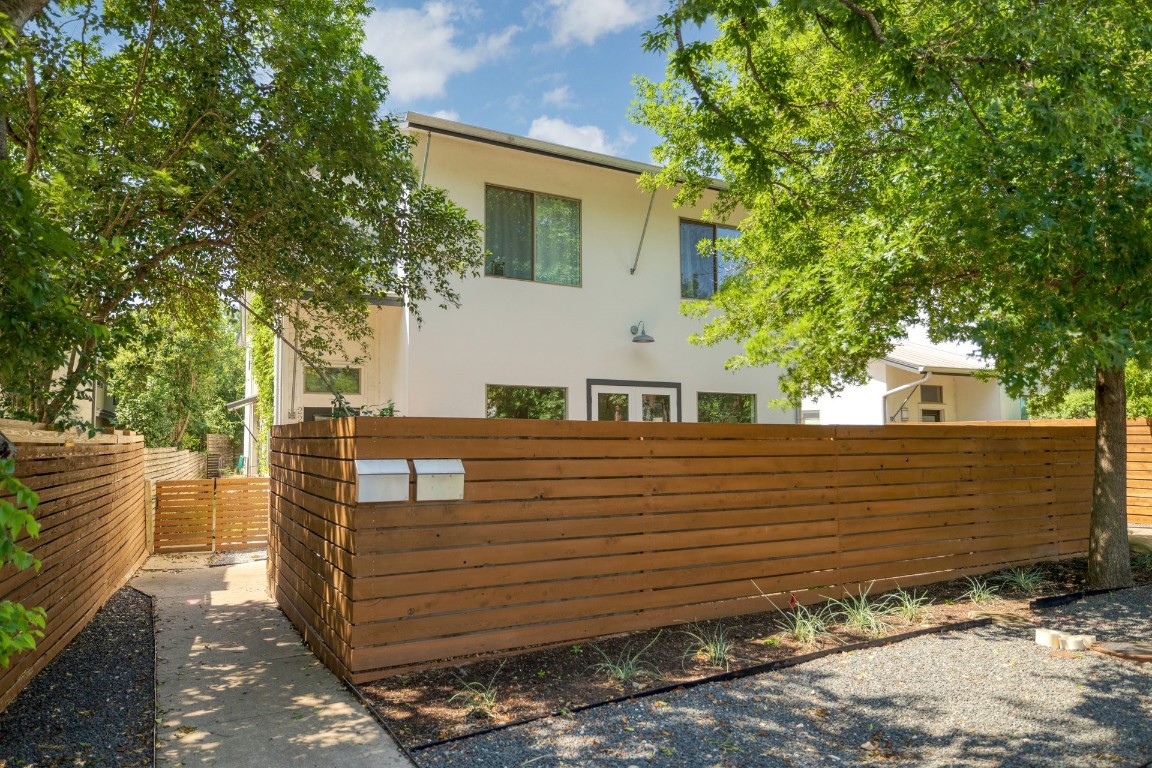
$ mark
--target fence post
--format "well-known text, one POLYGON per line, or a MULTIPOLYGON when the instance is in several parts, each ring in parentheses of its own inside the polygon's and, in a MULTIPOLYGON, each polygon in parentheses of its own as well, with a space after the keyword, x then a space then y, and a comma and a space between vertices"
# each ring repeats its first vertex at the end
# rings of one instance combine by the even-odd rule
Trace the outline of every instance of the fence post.
POLYGON ((217 505, 218 483, 218 479, 212 479, 212 529, 211 533, 212 539, 211 551, 216 554, 217 550, 217 505))

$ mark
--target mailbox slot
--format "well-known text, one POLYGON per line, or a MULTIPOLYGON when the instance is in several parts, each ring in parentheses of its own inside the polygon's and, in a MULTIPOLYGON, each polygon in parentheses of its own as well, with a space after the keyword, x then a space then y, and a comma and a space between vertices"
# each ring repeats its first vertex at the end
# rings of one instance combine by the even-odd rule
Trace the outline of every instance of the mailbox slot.
POLYGON ((437 500, 460 500, 464 498, 464 469, 461 459, 435 459, 433 460, 413 460, 416 476, 416 501, 437 500))
POLYGON ((357 503, 396 502, 407 502, 410 497, 410 472, 408 461, 403 459, 384 459, 380 460, 355 460, 357 486, 357 503))

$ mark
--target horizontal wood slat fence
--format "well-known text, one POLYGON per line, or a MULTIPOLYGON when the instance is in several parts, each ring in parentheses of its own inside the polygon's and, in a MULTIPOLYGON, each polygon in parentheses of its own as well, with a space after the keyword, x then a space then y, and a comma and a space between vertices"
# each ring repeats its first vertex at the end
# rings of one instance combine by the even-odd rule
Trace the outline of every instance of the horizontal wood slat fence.
POLYGON ((1152 419, 1129 420, 1128 431, 1127 501, 1129 524, 1152 526, 1152 419))
MULTIPOLYGON (((19 433, 6 425, 3 430, 17 442, 16 476, 40 495, 40 503, 34 514, 42 526, 38 539, 24 538, 20 544, 43 562, 39 574, 32 570, 16 571, 11 564, 0 570, 0 598, 47 609, 47 627, 35 650, 14 656, 8 669, 0 669, 0 711, 4 710, 31 679, 69 644, 117 589, 121 588, 146 558, 144 454, 143 438, 125 435, 105 436, 91 443, 75 435, 66 437, 72 444, 49 444, 47 434, 32 435, 35 444, 21 444, 19 433)), ((57 442, 66 439, 57 433, 57 442)))
MULTIPOLYGON (((270 589, 317 655, 336 672, 357 683, 460 656, 581 640, 602 635, 771 609, 761 594, 810 602, 876 581, 875 590, 927 583, 1016 564, 1069 556, 1086 551, 1092 481, 1093 427, 1089 421, 1066 424, 897 425, 861 427, 555 422, 415 418, 379 419, 356 418, 275 427, 272 442, 272 518, 269 560, 270 589), (357 504, 354 460, 462 458, 466 475, 463 501, 357 504)), ((1133 454, 1152 454, 1152 436, 1146 422, 1131 424, 1133 454)))
POLYGON ((217 552, 259 548, 268 546, 269 486, 268 478, 231 477, 156 482, 156 505, 153 552, 161 553, 184 552, 217 552))
POLYGON ((155 552, 154 532, 155 528, 155 512, 156 508, 155 485, 158 481, 198 479, 208 478, 206 455, 201 453, 169 447, 145 448, 144 459, 144 473, 148 483, 147 508, 147 543, 149 552, 155 552))

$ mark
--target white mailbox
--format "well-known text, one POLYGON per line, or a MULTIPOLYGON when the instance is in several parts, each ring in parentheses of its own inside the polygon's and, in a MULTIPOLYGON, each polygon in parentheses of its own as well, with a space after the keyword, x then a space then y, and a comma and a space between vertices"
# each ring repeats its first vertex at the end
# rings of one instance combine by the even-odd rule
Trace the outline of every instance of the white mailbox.
POLYGON ((357 480, 357 503, 394 502, 407 502, 410 497, 409 485, 410 481, 410 472, 407 460, 401 459, 385 459, 381 460, 356 460, 355 465, 357 480))
POLYGON ((464 498, 464 469, 461 459, 435 459, 433 460, 413 460, 416 476, 416 501, 437 500, 460 500, 464 498))

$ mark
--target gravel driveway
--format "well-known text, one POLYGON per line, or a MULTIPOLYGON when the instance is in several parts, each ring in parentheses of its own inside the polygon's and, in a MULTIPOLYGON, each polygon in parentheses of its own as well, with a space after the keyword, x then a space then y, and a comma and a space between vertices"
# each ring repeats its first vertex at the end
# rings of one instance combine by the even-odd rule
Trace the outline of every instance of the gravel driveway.
MULTIPOLYGON (((835 655, 788 670, 590 710, 569 718, 552 718, 416 753, 422 767, 465 765, 496 768, 571 766, 667 767, 897 765, 940 766, 1142 766, 1152 760, 1152 664, 1142 665, 1093 654, 1059 654, 1035 645, 1031 628, 993 626, 964 632, 922 637, 883 648, 835 655)), ((1099 640, 1152 640, 1152 585, 1095 597, 1044 613, 1042 626, 1096 634, 1099 640)))

